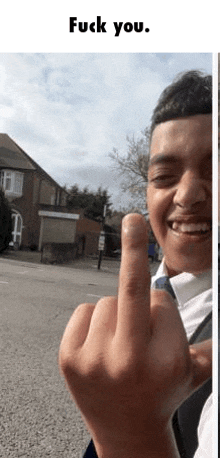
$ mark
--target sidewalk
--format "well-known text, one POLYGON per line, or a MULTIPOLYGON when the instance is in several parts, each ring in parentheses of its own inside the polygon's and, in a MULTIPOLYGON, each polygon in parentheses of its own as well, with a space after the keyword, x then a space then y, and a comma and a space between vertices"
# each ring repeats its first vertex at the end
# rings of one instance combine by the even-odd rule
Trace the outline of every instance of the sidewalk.
MULTIPOLYGON (((28 262, 37 264, 41 264, 41 253, 36 251, 22 250, 15 251, 9 250, 0 254, 0 259, 3 258, 5 259, 18 261, 27 263, 28 262)), ((89 270, 98 270, 98 258, 92 257, 83 257, 85 258, 80 258, 65 264, 56 264, 61 267, 65 267, 78 269, 89 270)), ((120 267, 120 258, 103 258, 101 264, 100 271, 104 272, 111 273, 118 275, 120 267)), ((151 274, 153 276, 159 266, 159 262, 149 262, 151 274)))

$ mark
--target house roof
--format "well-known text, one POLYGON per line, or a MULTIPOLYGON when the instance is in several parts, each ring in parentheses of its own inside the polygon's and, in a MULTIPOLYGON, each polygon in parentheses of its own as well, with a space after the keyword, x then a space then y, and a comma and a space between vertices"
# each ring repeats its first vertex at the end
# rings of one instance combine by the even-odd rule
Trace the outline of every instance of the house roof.
POLYGON ((10 137, 6 134, 0 134, 0 168, 10 168, 22 170, 34 170, 35 168, 29 159, 24 155, 22 151, 10 137))
POLYGON ((15 141, 10 138, 8 134, 0 133, 0 168, 6 168, 20 170, 27 170, 32 171, 37 170, 41 176, 48 180, 67 194, 69 193, 61 186, 30 157, 15 141))

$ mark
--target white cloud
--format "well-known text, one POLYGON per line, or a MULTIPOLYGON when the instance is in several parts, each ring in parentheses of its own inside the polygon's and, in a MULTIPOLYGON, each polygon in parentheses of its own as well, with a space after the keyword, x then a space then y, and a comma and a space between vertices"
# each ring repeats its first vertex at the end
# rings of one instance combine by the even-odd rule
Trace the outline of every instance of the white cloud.
POLYGON ((148 54, 143 53, 93 54, 68 54, 9 54, 0 54, 0 70, 1 74, 0 91, 0 131, 8 134, 54 178, 61 184, 71 185, 78 182, 79 186, 97 186, 108 183, 116 203, 119 197, 119 182, 117 178, 110 180, 108 153, 115 147, 122 151, 126 150, 126 135, 138 134, 149 124, 152 111, 160 93, 178 72, 196 68, 211 72, 211 55, 203 54, 148 54))

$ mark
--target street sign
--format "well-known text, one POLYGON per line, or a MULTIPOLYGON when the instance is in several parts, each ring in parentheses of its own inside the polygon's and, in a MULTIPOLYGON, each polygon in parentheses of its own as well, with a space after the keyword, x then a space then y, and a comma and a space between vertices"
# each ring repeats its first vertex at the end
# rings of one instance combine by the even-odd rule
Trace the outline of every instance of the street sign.
POLYGON ((105 241, 105 235, 101 233, 100 237, 99 235, 99 239, 98 250, 100 251, 104 251, 105 241))

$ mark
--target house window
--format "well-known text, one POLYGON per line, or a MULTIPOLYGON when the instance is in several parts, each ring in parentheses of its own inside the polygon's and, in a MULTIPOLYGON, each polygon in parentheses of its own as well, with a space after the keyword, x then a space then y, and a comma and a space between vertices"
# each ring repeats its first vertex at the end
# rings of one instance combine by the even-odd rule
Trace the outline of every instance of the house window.
POLYGON ((59 207, 60 203, 60 191, 58 188, 57 190, 56 203, 59 207))
POLYGON ((22 194, 23 180, 23 174, 22 174, 18 172, 16 172, 15 175, 15 192, 16 194, 20 194, 20 195, 22 194))
POLYGON ((5 189, 6 191, 10 191, 12 186, 12 179, 11 172, 5 172, 5 189))
POLYGON ((53 205, 55 204, 55 196, 53 193, 50 197, 50 204, 53 205))
POLYGON ((3 190, 4 190, 6 195, 13 195, 18 196, 18 197, 22 195, 23 181, 23 173, 15 171, 6 170, 2 170, 1 173, 1 186, 3 190))

